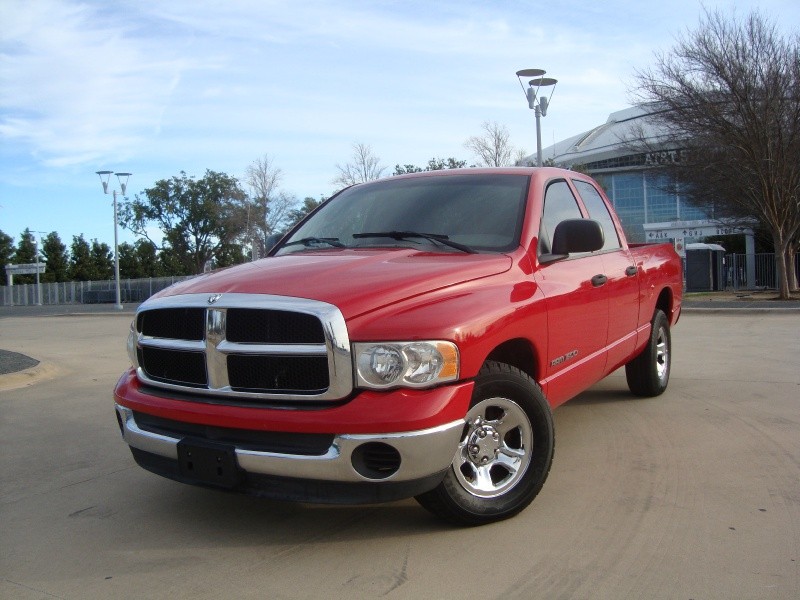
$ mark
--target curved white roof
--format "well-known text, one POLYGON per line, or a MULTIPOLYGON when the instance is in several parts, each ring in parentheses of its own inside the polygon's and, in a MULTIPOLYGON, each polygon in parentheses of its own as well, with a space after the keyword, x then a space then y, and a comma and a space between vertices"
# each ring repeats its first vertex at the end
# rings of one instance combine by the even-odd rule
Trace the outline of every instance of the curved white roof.
MULTIPOLYGON (((655 104, 634 106, 610 114, 607 121, 591 130, 559 142, 543 150, 542 155, 544 160, 552 159, 557 166, 569 167, 575 164, 584 164, 624 156, 631 155, 630 140, 640 138, 640 132, 644 134, 644 138, 652 143, 656 141, 664 131, 663 127, 656 126, 651 116, 660 112, 655 104)), ((535 161, 535 155, 531 157, 535 161)))

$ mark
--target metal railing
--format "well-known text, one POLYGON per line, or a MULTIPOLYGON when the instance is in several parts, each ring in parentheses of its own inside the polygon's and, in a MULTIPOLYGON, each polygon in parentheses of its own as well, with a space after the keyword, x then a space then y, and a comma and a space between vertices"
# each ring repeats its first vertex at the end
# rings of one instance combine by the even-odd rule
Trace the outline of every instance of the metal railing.
MULTIPOLYGON (((729 254, 725 256, 726 278, 726 289, 740 290, 757 289, 777 289, 778 285, 777 267, 775 254, 771 253, 748 254, 729 254)), ((800 253, 795 258, 795 271, 800 278, 800 253)))
MULTIPOLYGON (((0 286, 0 306, 27 306, 36 305, 114 303, 116 299, 115 284, 114 280, 105 280, 101 281, 78 281, 34 284, 18 284, 11 286, 0 286), (38 297, 37 287, 41 287, 41 298, 38 297)), ((159 291, 179 282, 191 278, 187 276, 167 277, 120 280, 121 297, 122 303, 137 303, 143 301, 159 291)))

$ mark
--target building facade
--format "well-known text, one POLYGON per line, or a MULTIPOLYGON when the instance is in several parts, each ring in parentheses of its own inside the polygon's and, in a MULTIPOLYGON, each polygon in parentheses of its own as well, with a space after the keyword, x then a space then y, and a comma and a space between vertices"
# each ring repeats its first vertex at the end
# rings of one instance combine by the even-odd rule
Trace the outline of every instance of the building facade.
POLYGON ((636 106, 611 114, 605 123, 589 131, 570 138, 543 150, 543 158, 560 167, 577 168, 590 174, 601 184, 614 205, 629 241, 638 243, 650 241, 644 225, 707 222, 712 216, 692 204, 689 197, 667 178, 653 172, 653 167, 680 160, 680 151, 672 150, 645 153, 633 151, 629 140, 642 136, 646 139, 657 139, 659 132, 652 119, 653 111, 645 106, 636 106))

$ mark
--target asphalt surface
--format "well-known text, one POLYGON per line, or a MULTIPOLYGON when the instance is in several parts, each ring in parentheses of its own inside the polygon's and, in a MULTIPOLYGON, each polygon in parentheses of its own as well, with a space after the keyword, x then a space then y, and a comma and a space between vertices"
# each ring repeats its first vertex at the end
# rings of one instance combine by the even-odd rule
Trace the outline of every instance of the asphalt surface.
POLYGON ((125 341, 132 313, 6 317, 0 320, 0 347, 40 360, 35 368, 0 378, 0 599, 184 598, 488 598, 790 599, 800 597, 800 315, 793 311, 714 311, 688 310, 673 332, 673 370, 669 390, 658 399, 633 398, 620 371, 555 411, 556 455, 549 479, 534 503, 514 519, 484 527, 460 529, 439 524, 412 500, 360 507, 337 507, 273 502, 182 485, 154 476, 136 466, 118 433, 110 391, 127 364, 125 341))
POLYGON ((18 353, 0 349, 0 375, 17 372, 32 368, 38 365, 39 361, 25 355, 18 353))

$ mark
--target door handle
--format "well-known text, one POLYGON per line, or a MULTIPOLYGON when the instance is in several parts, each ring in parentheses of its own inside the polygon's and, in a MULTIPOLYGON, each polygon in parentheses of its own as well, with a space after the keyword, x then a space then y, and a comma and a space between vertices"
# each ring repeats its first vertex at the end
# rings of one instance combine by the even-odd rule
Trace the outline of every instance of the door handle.
POLYGON ((600 287, 604 285, 609 279, 603 274, 599 274, 592 277, 591 282, 594 287, 600 287))
POLYGON ((635 266, 628 266, 625 272, 627 276, 631 277, 636 276, 638 272, 638 268, 635 266))

